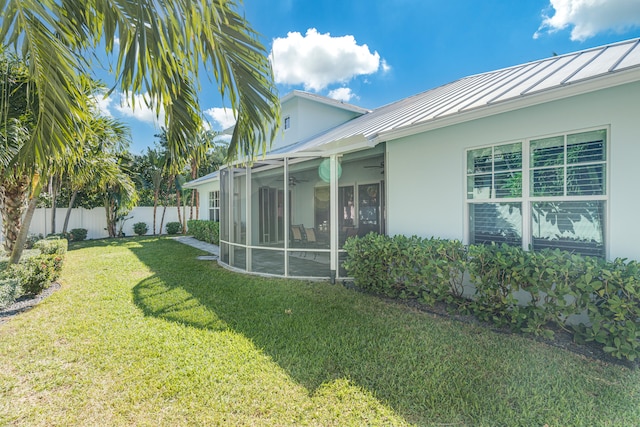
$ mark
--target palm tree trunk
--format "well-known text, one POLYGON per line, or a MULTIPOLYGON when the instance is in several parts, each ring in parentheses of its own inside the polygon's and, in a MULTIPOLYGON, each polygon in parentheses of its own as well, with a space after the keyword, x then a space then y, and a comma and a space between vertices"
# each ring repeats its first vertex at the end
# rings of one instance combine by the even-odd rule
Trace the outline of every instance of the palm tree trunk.
POLYGON ((2 214, 3 227, 5 240, 4 245, 5 251, 12 253, 23 223, 23 214, 25 209, 29 186, 30 181, 28 176, 24 175, 18 176, 14 175, 6 176, 0 183, 0 210, 2 214))
POLYGON ((56 218, 57 198, 57 194, 58 190, 56 177, 51 177, 49 188, 49 190, 51 197, 51 201, 52 205, 51 210, 51 234, 56 234, 56 218))
POLYGON ((194 189, 195 197, 196 220, 199 220, 199 191, 194 189))
POLYGON ((183 222, 181 211, 181 201, 180 190, 177 189, 176 192, 177 209, 178 217, 178 221, 181 225, 183 231, 185 228, 183 222))
POLYGON ((163 205, 163 210, 160 223, 159 233, 161 236, 162 232, 162 229, 164 221, 166 210, 167 206, 165 205, 167 204, 163 205))
POLYGON ((155 189, 154 193, 154 197, 153 216, 153 235, 156 235, 156 218, 157 208, 159 196, 159 191, 155 189))
POLYGON ((17 264, 20 260, 22 254, 24 250, 25 245, 28 235, 30 224, 37 206, 38 198, 35 194, 29 201, 27 209, 24 217, 22 226, 19 231, 9 260, 9 264, 17 264))
POLYGON ((74 190, 70 199, 68 208, 65 217, 65 219, 62 232, 63 234, 67 232, 67 230, 70 218, 70 215, 72 211, 78 192, 77 190, 74 190))

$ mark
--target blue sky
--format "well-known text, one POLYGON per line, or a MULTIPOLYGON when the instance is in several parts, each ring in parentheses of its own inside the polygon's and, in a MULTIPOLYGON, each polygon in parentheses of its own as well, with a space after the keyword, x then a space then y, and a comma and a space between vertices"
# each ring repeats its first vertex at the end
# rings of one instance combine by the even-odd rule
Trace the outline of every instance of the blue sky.
MULTIPOLYGON (((640 0, 439 0, 244 0, 242 8, 253 28, 262 35, 262 41, 270 53, 280 97, 295 89, 305 90, 345 101, 367 108, 375 108, 466 76, 640 36, 640 0)), ((125 121, 131 126, 133 141, 131 151, 137 154, 153 143, 158 129, 152 113, 143 107, 133 109, 121 105, 117 94, 103 101, 104 110, 125 121)), ((215 130, 233 124, 230 110, 224 111, 224 104, 214 85, 204 81, 200 104, 215 130)))

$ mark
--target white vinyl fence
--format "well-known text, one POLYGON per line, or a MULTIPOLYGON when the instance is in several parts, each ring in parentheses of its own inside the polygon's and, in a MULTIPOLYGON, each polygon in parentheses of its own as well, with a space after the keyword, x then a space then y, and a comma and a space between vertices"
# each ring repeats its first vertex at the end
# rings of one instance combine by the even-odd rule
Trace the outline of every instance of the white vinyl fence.
MULTIPOLYGON (((106 230, 106 216, 104 206, 92 209, 74 208, 71 213, 67 231, 76 228, 83 228, 88 230, 87 239, 105 238, 109 236, 106 230)), ((122 230, 126 236, 134 236, 133 225, 139 222, 146 222, 148 229, 148 235, 153 234, 153 207, 135 207, 126 217, 122 230)), ((46 235, 52 233, 51 221, 52 209, 48 208, 40 208, 35 211, 28 234, 39 234, 46 235)), ((164 219, 162 234, 166 234, 166 223, 178 221, 177 207, 167 207, 164 219)), ((63 227, 67 208, 57 208, 56 213, 56 225, 55 232, 60 233, 63 227)), ((163 207, 158 207, 156 215, 156 227, 158 232, 163 211, 163 207)), ((4 241, 0 223, 0 242, 4 241)), ((187 219, 190 213, 187 206, 186 211, 187 219)), ((119 230, 120 224, 115 228, 119 230)))

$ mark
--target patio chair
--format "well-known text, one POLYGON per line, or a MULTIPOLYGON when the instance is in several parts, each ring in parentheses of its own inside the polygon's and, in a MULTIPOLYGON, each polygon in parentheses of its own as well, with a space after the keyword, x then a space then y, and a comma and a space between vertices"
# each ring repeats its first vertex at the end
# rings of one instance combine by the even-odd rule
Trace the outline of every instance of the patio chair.
MULTIPOLYGON (((306 238, 306 247, 318 247, 318 242, 314 228, 304 228, 304 230, 306 238)), ((314 259, 316 259, 317 255, 316 251, 315 253, 314 251, 314 259)))
POLYGON ((292 246, 294 245, 301 246, 304 239, 303 236, 303 231, 304 227, 301 225, 291 225, 290 229, 291 233, 290 239, 291 237, 292 246))

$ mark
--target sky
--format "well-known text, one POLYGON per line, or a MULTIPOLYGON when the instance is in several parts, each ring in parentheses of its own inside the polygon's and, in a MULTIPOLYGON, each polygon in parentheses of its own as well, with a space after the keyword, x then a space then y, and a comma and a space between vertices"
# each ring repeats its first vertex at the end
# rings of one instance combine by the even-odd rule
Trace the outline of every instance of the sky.
MULTIPOLYGON (((366 108, 373 109, 456 80, 463 77, 619 41, 640 37, 640 0, 320 0, 244 0, 239 8, 250 24, 259 34, 270 56, 280 97, 294 90, 302 90, 334 98, 366 108)), ((155 114, 141 103, 134 108, 121 101, 120 95, 113 94, 108 98, 99 100, 104 112, 121 119, 130 126, 132 133, 131 151, 138 154, 154 144, 159 127, 155 114)), ((199 101, 212 129, 221 130, 234 124, 233 116, 227 102, 221 98, 214 83, 203 81, 199 101)), ((99 76, 109 85, 109 77, 99 76)))

